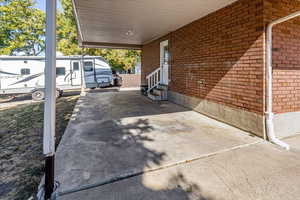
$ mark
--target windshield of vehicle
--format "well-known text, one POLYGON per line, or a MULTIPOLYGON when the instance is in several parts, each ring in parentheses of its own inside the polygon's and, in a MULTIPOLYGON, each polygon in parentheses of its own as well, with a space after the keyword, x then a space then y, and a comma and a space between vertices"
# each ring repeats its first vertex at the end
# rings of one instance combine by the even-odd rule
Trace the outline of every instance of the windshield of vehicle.
POLYGON ((108 76, 112 75, 112 71, 111 70, 103 69, 97 69, 96 72, 97 75, 110 75, 108 76))
POLYGON ((93 62, 87 61, 89 62, 84 62, 84 71, 88 72, 89 71, 93 71, 93 62))

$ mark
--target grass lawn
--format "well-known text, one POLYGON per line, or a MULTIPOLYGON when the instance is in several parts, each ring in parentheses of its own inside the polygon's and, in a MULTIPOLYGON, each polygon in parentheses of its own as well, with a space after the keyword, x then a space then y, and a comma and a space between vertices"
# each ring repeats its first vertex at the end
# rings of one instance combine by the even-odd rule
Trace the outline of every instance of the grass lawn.
MULTIPOLYGON (((43 102, 37 102, 19 105, 0 108, 0 200, 20 200, 27 199, 36 193, 38 185, 43 174, 44 164, 42 149, 43 117, 43 102)), ((74 107, 79 97, 79 94, 74 94, 62 97, 57 100, 56 142, 58 144, 62 136, 70 118, 74 107)))

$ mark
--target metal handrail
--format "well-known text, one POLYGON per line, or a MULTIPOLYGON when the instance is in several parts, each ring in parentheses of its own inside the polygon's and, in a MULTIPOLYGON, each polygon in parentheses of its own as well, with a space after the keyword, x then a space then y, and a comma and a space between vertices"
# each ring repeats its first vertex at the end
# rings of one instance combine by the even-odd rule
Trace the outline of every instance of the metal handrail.
POLYGON ((146 77, 147 79, 151 76, 157 72, 161 70, 161 68, 158 68, 152 72, 148 75, 146 77))

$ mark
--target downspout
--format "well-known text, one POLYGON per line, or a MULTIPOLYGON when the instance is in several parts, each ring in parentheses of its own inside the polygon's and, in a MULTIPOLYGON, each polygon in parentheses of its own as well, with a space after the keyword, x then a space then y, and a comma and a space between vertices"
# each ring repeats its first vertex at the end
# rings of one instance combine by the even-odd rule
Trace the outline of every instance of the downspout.
POLYGON ((272 92, 273 86, 272 79, 273 81, 272 70, 272 34, 273 26, 284 22, 296 17, 300 16, 300 11, 299 11, 292 14, 274 21, 269 24, 267 28, 267 32, 266 57, 266 83, 267 81, 266 88, 266 132, 269 140, 273 143, 282 147, 287 150, 289 150, 290 146, 286 143, 278 139, 275 135, 273 119, 274 119, 274 114, 272 109, 273 103, 273 98, 272 100, 273 95, 272 92))

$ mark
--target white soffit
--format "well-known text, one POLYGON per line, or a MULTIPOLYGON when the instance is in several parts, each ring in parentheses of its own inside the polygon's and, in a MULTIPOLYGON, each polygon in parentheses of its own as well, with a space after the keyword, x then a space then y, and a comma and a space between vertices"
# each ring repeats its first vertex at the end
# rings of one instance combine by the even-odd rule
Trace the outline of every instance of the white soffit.
POLYGON ((166 34, 194 21, 230 4, 237 0, 73 0, 79 31, 82 38, 80 38, 82 43, 90 46, 117 47, 130 47, 134 48, 166 34))

